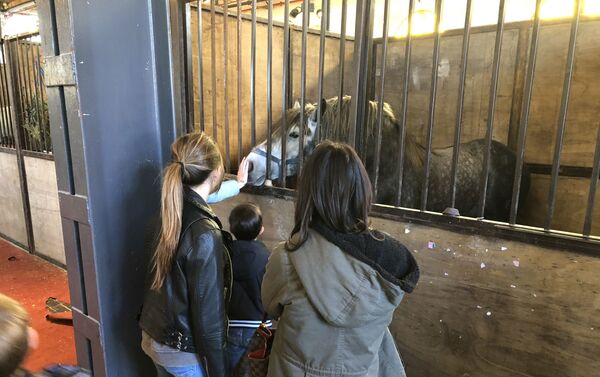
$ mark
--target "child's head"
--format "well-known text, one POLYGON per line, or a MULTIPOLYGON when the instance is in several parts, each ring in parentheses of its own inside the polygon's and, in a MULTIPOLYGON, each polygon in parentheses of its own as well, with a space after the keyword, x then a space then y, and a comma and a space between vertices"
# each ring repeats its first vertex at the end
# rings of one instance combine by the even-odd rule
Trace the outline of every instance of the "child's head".
POLYGON ((16 301, 6 296, 0 294, 0 376, 9 376, 19 367, 25 357, 29 348, 33 348, 37 342, 35 331, 29 327, 29 316, 23 307, 16 301))
POLYGON ((251 203, 247 203, 236 206, 231 212, 229 218, 230 230, 238 240, 254 240, 263 232, 262 218, 262 214, 259 207, 251 203))

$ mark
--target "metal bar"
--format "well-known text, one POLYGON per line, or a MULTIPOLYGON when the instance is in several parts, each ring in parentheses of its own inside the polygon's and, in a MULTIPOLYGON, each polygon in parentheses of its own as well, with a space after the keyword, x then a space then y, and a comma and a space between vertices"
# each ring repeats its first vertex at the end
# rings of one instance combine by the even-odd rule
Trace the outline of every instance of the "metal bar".
POLYGON ((521 179, 524 158, 527 128, 533 88, 533 84, 537 54, 537 48, 539 37, 539 32, 541 21, 540 13, 542 0, 536 0, 536 6, 535 17, 531 40, 529 59, 525 82, 525 90, 523 98, 523 116, 522 114, 517 144, 517 157, 514 176, 510 217, 510 224, 514 225, 516 221, 520 191, 521 179))
POLYGON ((38 113, 39 114, 38 119, 40 127, 41 135, 42 152, 50 152, 50 150, 47 146, 48 142, 45 131, 47 125, 45 121, 44 105, 45 101, 43 93, 43 89, 42 84, 39 73, 40 61, 40 55, 39 46, 35 45, 34 47, 32 44, 33 64, 33 73, 34 85, 36 92, 37 103, 38 113))
POLYGON ((272 116, 272 64, 273 36, 272 38, 273 30, 273 10, 272 1, 268 1, 268 23, 267 58, 267 140, 266 173, 266 179, 271 179, 271 164, 272 142, 272 127, 273 123, 272 116))
POLYGON ((251 21, 252 25, 251 38, 251 79, 250 88, 251 106, 250 110, 251 114, 251 145, 255 147, 256 141, 256 38, 257 34, 256 27, 257 18, 256 11, 256 0, 252 0, 252 16, 251 21))
MULTIPOLYGON (((29 126, 30 127, 35 126, 31 123, 33 100, 33 95, 31 85, 31 80, 29 54, 28 52, 29 48, 27 41, 22 40, 21 47, 21 55, 23 59, 23 77, 24 81, 25 91, 28 103, 26 114, 29 126)), ((38 151, 39 146, 37 142, 31 134, 31 130, 27 130, 27 137, 29 140, 32 151, 38 151)))
MULTIPOLYGON (((6 77, 8 86, 9 98, 13 132, 15 139, 15 146, 20 184, 20 188, 27 238, 27 243, 30 253, 35 253, 35 241, 34 237, 29 196, 28 183, 24 158, 22 151, 21 134, 19 130, 18 116, 16 115, 20 110, 22 102, 18 102, 17 96, 16 92, 20 91, 18 86, 14 84, 13 78, 19 67, 14 67, 13 64, 16 60, 12 58, 13 51, 7 48, 8 58, 5 62, 8 66, 6 77)), ((18 53, 18 47, 15 43, 15 53, 18 53)))
POLYGON ((14 53, 16 67, 15 68, 17 78, 16 82, 19 95, 20 104, 19 111, 16 115, 16 119, 18 126, 18 130, 20 133, 22 145, 22 149, 30 150, 31 146, 29 138, 23 126, 24 118, 24 108, 27 102, 27 95, 25 87, 24 74, 22 71, 22 60, 20 56, 21 54, 19 40, 17 39, 14 44, 15 54, 14 53))
POLYGON ((487 121, 486 136, 485 138, 486 144, 483 167, 481 178, 480 193, 478 211, 479 217, 484 218, 487 189, 487 185, 489 176, 491 149, 493 134, 494 117, 495 111, 499 72, 504 27, 505 11, 505 0, 500 0, 494 52, 491 84, 490 89, 487 121))
POLYGON ((4 107, 3 112, 8 120, 9 134, 11 138, 11 147, 16 148, 15 137, 11 125, 13 120, 12 118, 10 100, 10 96, 9 92, 10 88, 8 83, 7 70, 10 66, 8 61, 9 57, 8 49, 10 48, 10 43, 3 42, 2 55, 4 66, 2 70, 3 82, 3 93, 4 107))
MULTIPOLYGON (((322 129, 321 110, 323 94, 323 81, 325 57, 325 47, 326 41, 325 37, 327 24, 326 24, 328 16, 329 0, 323 0, 322 5, 322 9, 320 31, 319 63, 318 74, 318 84, 317 107, 317 127, 313 136, 318 144, 321 139, 322 129)), ((340 106, 341 102, 339 102, 340 106)))
POLYGON ((212 115, 213 123, 212 136, 215 142, 219 141, 218 140, 217 117, 217 102, 216 104, 217 96, 216 71, 216 31, 215 8, 215 0, 211 0, 210 4, 211 24, 211 79, 212 93, 211 97, 212 101, 212 115))
POLYGON ((595 152, 594 159, 592 176, 590 182, 590 187, 588 197, 588 201, 584 223, 583 234, 585 237, 589 237, 591 232, 592 226, 593 215, 595 204, 596 194, 598 181, 600 173, 600 124, 598 124, 598 127, 595 152))
POLYGON ((548 211, 545 225, 545 229, 550 230, 552 223, 552 219, 554 214, 556 201, 556 195, 560 165, 560 161, 565 132, 572 77, 577 39, 577 35, 582 4, 582 0, 575 0, 575 14, 572 21, 570 35, 563 87, 558 127, 553 160, 552 175, 548 201, 548 211))
POLYGON ((437 90, 438 67, 439 63, 440 37, 441 12, 443 0, 436 0, 435 19, 434 44, 431 80, 429 115, 427 135, 426 144, 427 142, 427 149, 425 161, 425 166, 423 183, 421 197, 421 204, 420 208, 422 211, 426 210, 427 202, 431 158, 433 129, 435 120, 435 110, 437 90))
POLYGON ((512 150, 516 150, 518 131, 521 120, 524 89, 524 81, 527 69, 527 58, 530 35, 529 24, 517 30, 518 32, 517 49, 515 55, 513 85, 509 125, 506 145, 512 150))
MULTIPOLYGON (((337 116, 338 122, 341 122, 341 118, 344 95, 344 84, 345 62, 346 59, 345 54, 346 37, 347 19, 347 0, 342 0, 341 30, 339 53, 339 86, 338 103, 337 116)), ((330 139, 329 133, 331 129, 327 129, 326 139, 330 139)), ((337 125, 331 125, 331 127, 335 127, 337 125)))
POLYGON ((236 37, 237 47, 236 51, 237 53, 237 115, 238 123, 237 127, 238 139, 238 167, 241 162, 243 154, 242 127, 242 104, 241 100, 242 96, 242 80, 241 76, 242 66, 242 29, 241 6, 239 1, 237 1, 236 28, 237 33, 236 37))
POLYGON ((198 92, 200 125, 200 129, 203 133, 205 130, 205 119, 204 98, 203 87, 204 89, 203 72, 203 18, 202 5, 201 0, 197 0, 197 27, 198 49, 198 85, 199 89, 198 92))
POLYGON ((186 38, 185 42, 186 62, 186 99, 187 103, 186 126, 186 131, 191 133, 195 128, 194 115, 195 109, 194 102, 193 79, 193 59, 191 15, 191 3, 185 3, 185 32, 186 38))
POLYGON ((282 108, 281 137, 281 154, 280 179, 281 187, 286 187, 287 165, 287 111, 289 99, 288 77, 290 73, 289 67, 290 63, 289 59, 290 45, 289 5, 289 0, 285 0, 284 11, 284 31, 283 52, 282 95, 282 108))
POLYGON ((299 160, 299 170, 302 168, 304 159, 304 137, 305 123, 306 87, 306 72, 307 50, 307 31, 309 24, 310 13, 307 11, 309 8, 309 0, 303 0, 303 10, 302 14, 303 18, 302 31, 301 60, 301 88, 300 113, 299 136, 298 140, 299 144, 298 154, 299 160))
POLYGON ((399 144, 398 163, 397 167, 398 171, 398 186, 396 198, 396 206, 401 206, 403 180, 404 168, 404 159, 407 117, 408 109, 408 94, 410 79, 411 53, 412 51, 412 27, 414 7, 414 0, 409 0, 407 34, 405 44, 404 71, 403 76, 402 102, 399 123, 400 128, 399 137, 399 144))
POLYGON ((0 94, 0 105, 2 108, 2 114, 0 114, 2 121, 2 140, 0 140, 1 144, 5 147, 12 147, 15 142, 10 142, 12 135, 10 131, 10 120, 7 116, 6 111, 9 108, 6 102, 7 99, 5 91, 7 87, 4 77, 6 67, 4 55, 4 48, 5 44, 3 41, 0 46, 2 50, 2 59, 3 63, 1 67, 2 72, 0 72, 0 84, 2 87, 2 91, 0 94))
POLYGON ((379 174, 380 157, 382 144, 382 134, 383 112, 384 103, 385 83, 386 66, 388 42, 389 17, 390 5, 389 0, 385 0, 384 5, 383 41, 382 57, 381 64, 381 73, 379 93, 379 99, 377 111, 377 135, 376 139, 375 164, 375 168, 373 190, 373 198, 377 201, 379 174))
POLYGON ((451 172, 451 185, 452 189, 451 194, 451 207, 455 208, 457 172, 460 149, 460 144, 462 128, 463 111, 464 103, 464 93, 468 61, 472 12, 472 0, 467 0, 464 28, 463 41, 461 57, 461 70, 459 82, 455 131, 452 163, 451 172))
POLYGON ((224 70, 223 77, 224 105, 223 112, 224 110, 224 121, 225 155, 225 168, 226 172, 231 172, 231 159, 229 133, 229 107, 228 84, 228 43, 228 24, 229 12, 228 8, 224 6, 223 9, 223 66, 224 70))
MULTIPOLYGON (((558 172, 559 176, 579 178, 588 178, 592 177, 592 167, 587 167, 564 165, 560 165, 558 172)), ((531 174, 548 175, 552 175, 552 165, 548 164, 526 163, 527 169, 531 174)))

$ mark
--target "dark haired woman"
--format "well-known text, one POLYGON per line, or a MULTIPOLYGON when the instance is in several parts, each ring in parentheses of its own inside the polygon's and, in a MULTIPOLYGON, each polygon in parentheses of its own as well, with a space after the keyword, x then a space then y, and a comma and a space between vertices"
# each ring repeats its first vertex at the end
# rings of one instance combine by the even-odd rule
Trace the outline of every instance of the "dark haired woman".
POLYGON ((225 246, 220 221, 206 203, 208 195, 217 191, 223 179, 223 163, 218 147, 211 138, 202 133, 191 133, 181 137, 171 146, 172 162, 165 168, 161 196, 161 224, 152 264, 151 286, 145 298, 140 323, 142 330, 142 349, 154 361, 159 376, 212 377, 229 377, 226 347, 226 325, 225 297, 231 284, 231 267, 229 255, 225 246))
POLYGON ((369 228, 368 214, 372 200, 371 184, 363 165, 354 150, 347 145, 327 141, 317 146, 303 169, 299 182, 295 213, 295 225, 288 241, 275 249, 268 263, 262 286, 262 299, 268 313, 280 319, 269 363, 268 377, 323 376, 397 377, 405 376, 404 368, 388 327, 404 293, 413 292, 419 276, 419 270, 414 258, 403 245, 388 235, 369 228))

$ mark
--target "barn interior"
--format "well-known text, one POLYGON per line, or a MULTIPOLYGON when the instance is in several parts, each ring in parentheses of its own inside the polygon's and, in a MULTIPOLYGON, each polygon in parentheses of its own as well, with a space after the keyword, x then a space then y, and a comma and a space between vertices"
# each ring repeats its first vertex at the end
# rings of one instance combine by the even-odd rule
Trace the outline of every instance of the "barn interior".
MULTIPOLYGON (((169 146, 178 135, 200 129, 215 138, 224 156, 229 180, 234 177, 240 160, 265 141, 266 165, 285 171, 285 164, 270 165, 271 134, 294 103, 320 105, 320 98, 352 96, 347 142, 364 152, 392 142, 399 155, 377 154, 379 166, 399 168, 398 159, 407 152, 399 136, 366 138, 366 102, 387 103, 395 116, 395 129, 413 137, 428 160, 447 147, 452 160, 457 146, 476 140, 500 142, 516 157, 514 176, 528 176, 528 190, 513 182, 502 189, 509 194, 510 219, 489 220, 481 204, 477 216, 449 216, 427 207, 427 196, 413 207, 377 202, 372 209, 373 226, 394 236, 409 248, 423 270, 419 285, 399 306, 390 327, 409 376, 595 376, 600 366, 600 258, 600 194, 596 188, 600 175, 600 0, 347 0, 199 1, 171 0, 146 2, 47 0, 2 0, 0 98, 0 292, 24 303, 41 337, 41 348, 29 354, 24 366, 34 371, 53 363, 79 364, 98 376, 154 376, 151 361, 142 353, 137 321, 150 254, 144 240, 146 222, 158 211, 161 170, 171 161, 169 146)), ((257 186, 247 185, 240 195, 212 206, 222 220, 236 204, 257 203, 263 212, 265 232, 260 238, 270 249, 289 237, 293 224, 294 176, 257 186)), ((423 176, 432 181, 436 170, 425 163, 423 176)), ((449 188, 460 184, 460 173, 445 182, 449 188)), ((371 180, 383 182, 371 165, 371 180)), ((448 161, 453 171, 461 171, 459 162, 448 161)), ((459 207, 450 197, 444 207, 459 207)))

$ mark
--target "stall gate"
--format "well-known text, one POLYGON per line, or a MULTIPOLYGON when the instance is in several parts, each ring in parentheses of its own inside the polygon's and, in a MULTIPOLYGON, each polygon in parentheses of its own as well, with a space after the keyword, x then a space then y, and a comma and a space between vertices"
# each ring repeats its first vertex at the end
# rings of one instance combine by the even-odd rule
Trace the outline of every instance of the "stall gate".
MULTIPOLYGON (((571 96, 573 86, 578 44, 583 67, 587 51, 597 49, 598 17, 586 13, 584 0, 565 5, 566 18, 543 20, 543 0, 532 2, 532 20, 506 22, 506 14, 517 5, 505 0, 498 1, 496 26, 471 26, 477 1, 465 0, 462 29, 443 30, 443 9, 450 7, 442 0, 434 1, 431 35, 390 36, 390 23, 403 11, 405 30, 414 30, 424 11, 422 2, 358 1, 355 9, 346 1, 323 0, 320 6, 307 0, 270 2, 172 2, 170 22, 176 119, 180 133, 198 128, 211 134, 222 147, 229 172, 264 139, 260 153, 266 160, 266 177, 279 176, 275 187, 289 187, 286 177, 290 162, 301 166, 308 148, 301 148, 292 159, 286 152, 290 136, 285 127, 274 127, 298 99, 300 108, 316 105, 317 129, 322 130, 321 98, 351 96, 346 143, 353 144, 366 161, 376 194, 393 174, 395 198, 375 207, 374 212, 385 216, 430 222, 494 234, 510 235, 519 239, 585 249, 598 247, 599 237, 597 191, 600 157, 600 122, 583 123, 575 114, 584 112, 578 98, 571 96), (503 220, 485 212, 487 192, 495 179, 491 174, 495 139, 513 150, 516 162, 505 174, 515 178, 510 181, 507 215, 503 220), (470 184, 477 187, 476 209, 466 216, 441 216, 442 211, 453 215, 461 183, 461 149, 477 138, 484 148, 470 184), (406 205, 404 186, 411 184, 406 168, 410 137, 424 150, 416 202, 406 205), (552 89, 554 97, 542 98, 549 65, 559 68, 552 73, 561 77, 561 90, 552 89), (384 101, 392 106, 399 130, 392 141, 385 128, 384 101), (443 146, 453 148, 446 152, 448 173, 441 179, 434 163, 443 146), (432 185, 448 186, 444 205, 432 205, 432 185), (560 51, 560 64, 538 59, 539 54, 548 59, 548 49, 560 51), (390 141, 397 144, 396 155, 380 155, 390 141), (272 154, 272 138, 281 138, 282 153, 272 154), (547 122, 540 126, 540 108, 548 110, 547 122), (376 117, 375 130, 366 130, 370 115, 376 117), (377 102, 378 113, 369 115, 369 101, 377 102), (576 184, 578 192, 574 202, 567 189, 576 184), (563 43, 550 43, 557 36, 568 36, 563 43), (576 133, 588 141, 573 143, 576 133), (582 159, 571 158, 585 149, 582 159), (334 23, 330 14, 336 14, 340 23, 334 23), (549 155, 549 163, 537 155, 549 155), (541 103, 554 102, 555 109, 541 103)), ((300 112, 298 145, 305 145, 308 113, 300 112)), ((309 141, 314 143, 329 136, 326 128, 309 141)), ((261 191, 290 195, 289 191, 270 188, 261 191)), ((577 85, 588 78, 582 68, 577 85)))

